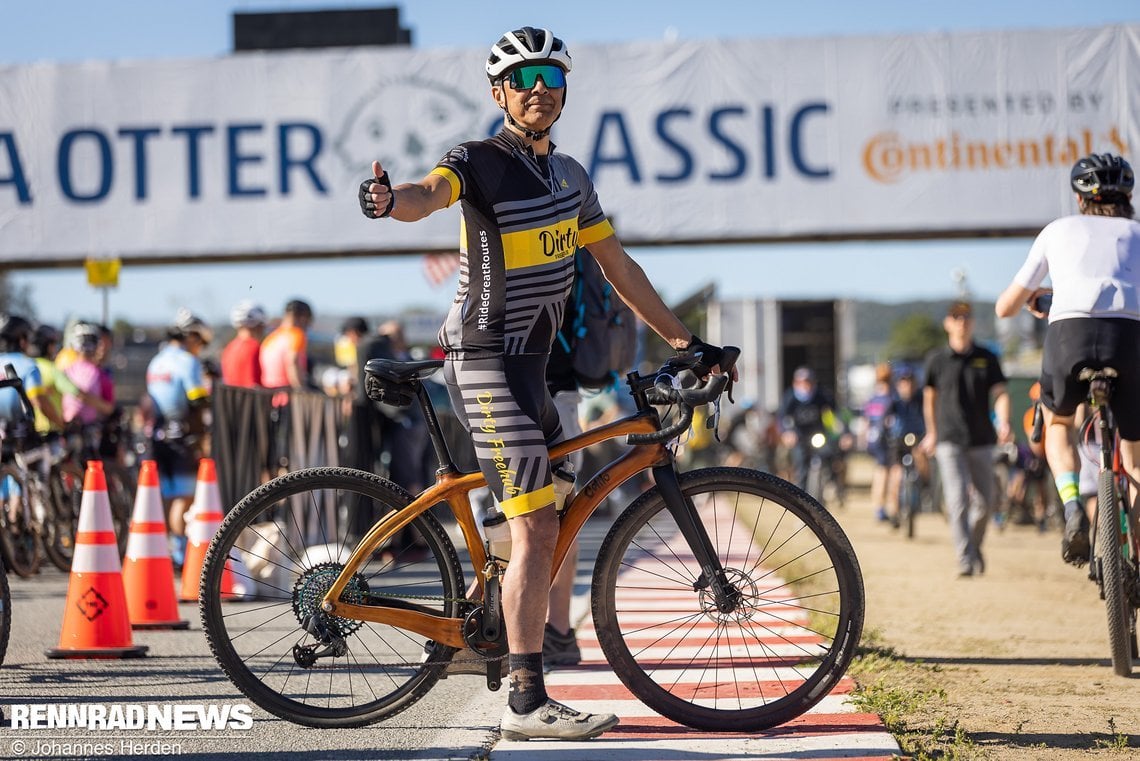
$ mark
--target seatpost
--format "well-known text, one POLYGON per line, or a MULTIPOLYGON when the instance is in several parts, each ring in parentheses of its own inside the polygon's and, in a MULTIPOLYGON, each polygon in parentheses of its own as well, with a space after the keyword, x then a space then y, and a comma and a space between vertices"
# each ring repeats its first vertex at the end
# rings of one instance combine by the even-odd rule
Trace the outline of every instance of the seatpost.
POLYGON ((431 441, 436 454, 438 465, 437 473, 441 474, 456 473, 457 469, 451 456, 443 435, 442 429, 423 381, 415 381, 415 388, 418 400, 425 419, 431 441))

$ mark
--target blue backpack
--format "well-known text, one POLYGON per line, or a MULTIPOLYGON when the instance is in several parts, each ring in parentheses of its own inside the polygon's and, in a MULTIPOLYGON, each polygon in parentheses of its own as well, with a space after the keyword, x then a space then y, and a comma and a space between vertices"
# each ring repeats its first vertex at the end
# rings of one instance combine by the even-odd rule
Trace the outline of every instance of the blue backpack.
POLYGON ((570 354, 574 374, 579 386, 590 389, 607 388, 633 368, 637 354, 637 320, 632 310, 621 298, 605 278, 599 265, 587 251, 580 249, 575 254, 575 279, 567 307, 570 313, 557 337, 564 351, 570 354))

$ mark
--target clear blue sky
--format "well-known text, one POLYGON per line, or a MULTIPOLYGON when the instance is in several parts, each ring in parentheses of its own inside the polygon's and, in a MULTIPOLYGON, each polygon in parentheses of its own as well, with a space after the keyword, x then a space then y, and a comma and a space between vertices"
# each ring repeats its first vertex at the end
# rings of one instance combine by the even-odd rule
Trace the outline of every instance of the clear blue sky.
MULTIPOLYGON (((218 56, 231 50, 232 12, 398 6, 417 47, 487 48, 504 30, 527 24, 549 27, 572 43, 680 38, 821 36, 982 29, 1081 26, 1140 21, 1139 2, 1096 3, 1053 0, 958 0, 942 3, 891 0, 883 2, 741 0, 710 2, 564 0, 556 3, 419 0, 399 3, 309 0, 261 0, 170 3, 145 0, 5 2, 0 30, 0 65, 32 62, 218 56)), ((969 241, 777 245, 631 250, 667 299, 676 301, 712 280, 723 297, 856 297, 887 301, 950 297, 956 290, 952 272, 962 269, 974 294, 992 299, 1005 286, 1025 255, 1029 240, 969 241)), ((443 312, 452 297, 451 287, 432 289, 422 276, 419 258, 322 260, 318 262, 128 267, 110 297, 110 315, 138 322, 167 321, 182 304, 213 320, 224 320, 231 303, 251 295, 275 311, 289 297, 304 296, 323 313, 380 315, 416 305, 443 312)), ((71 313, 99 317, 103 301, 79 269, 17 272, 14 282, 30 286, 39 319, 60 323, 71 313)))

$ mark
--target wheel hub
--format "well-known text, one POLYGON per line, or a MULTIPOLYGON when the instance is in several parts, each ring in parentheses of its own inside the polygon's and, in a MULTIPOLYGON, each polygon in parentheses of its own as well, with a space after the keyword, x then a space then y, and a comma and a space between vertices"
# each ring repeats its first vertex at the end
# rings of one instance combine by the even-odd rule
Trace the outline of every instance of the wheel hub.
MULTIPOLYGON (((362 621, 324 614, 321 610, 321 602, 340 574, 344 566, 338 563, 328 562, 313 566, 300 575, 293 587, 293 609, 298 622, 305 626, 306 619, 318 614, 331 632, 341 637, 347 636, 355 632, 363 625, 362 621)), ((351 577, 341 594, 340 600, 350 604, 365 604, 370 590, 363 576, 358 572, 351 577)))
POLYGON ((757 584, 747 573, 735 568, 724 568, 725 587, 734 590, 738 601, 727 610, 723 610, 718 606, 715 594, 711 586, 706 586, 699 591, 699 601, 703 614, 711 620, 719 624, 742 623, 750 620, 755 617, 759 596, 757 584))

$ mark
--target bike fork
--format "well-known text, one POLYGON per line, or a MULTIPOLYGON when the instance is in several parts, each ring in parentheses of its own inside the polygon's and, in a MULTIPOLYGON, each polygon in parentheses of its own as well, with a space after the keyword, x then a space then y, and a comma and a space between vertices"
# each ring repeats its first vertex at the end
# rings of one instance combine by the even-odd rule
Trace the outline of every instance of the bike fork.
POLYGON ((691 499, 681 491, 675 467, 671 464, 653 466, 654 479, 664 499, 667 508, 674 519, 700 567, 702 573, 693 584, 694 592, 711 587, 717 608, 723 613, 732 612, 740 602, 740 591, 726 579, 726 575, 705 528, 691 499))

